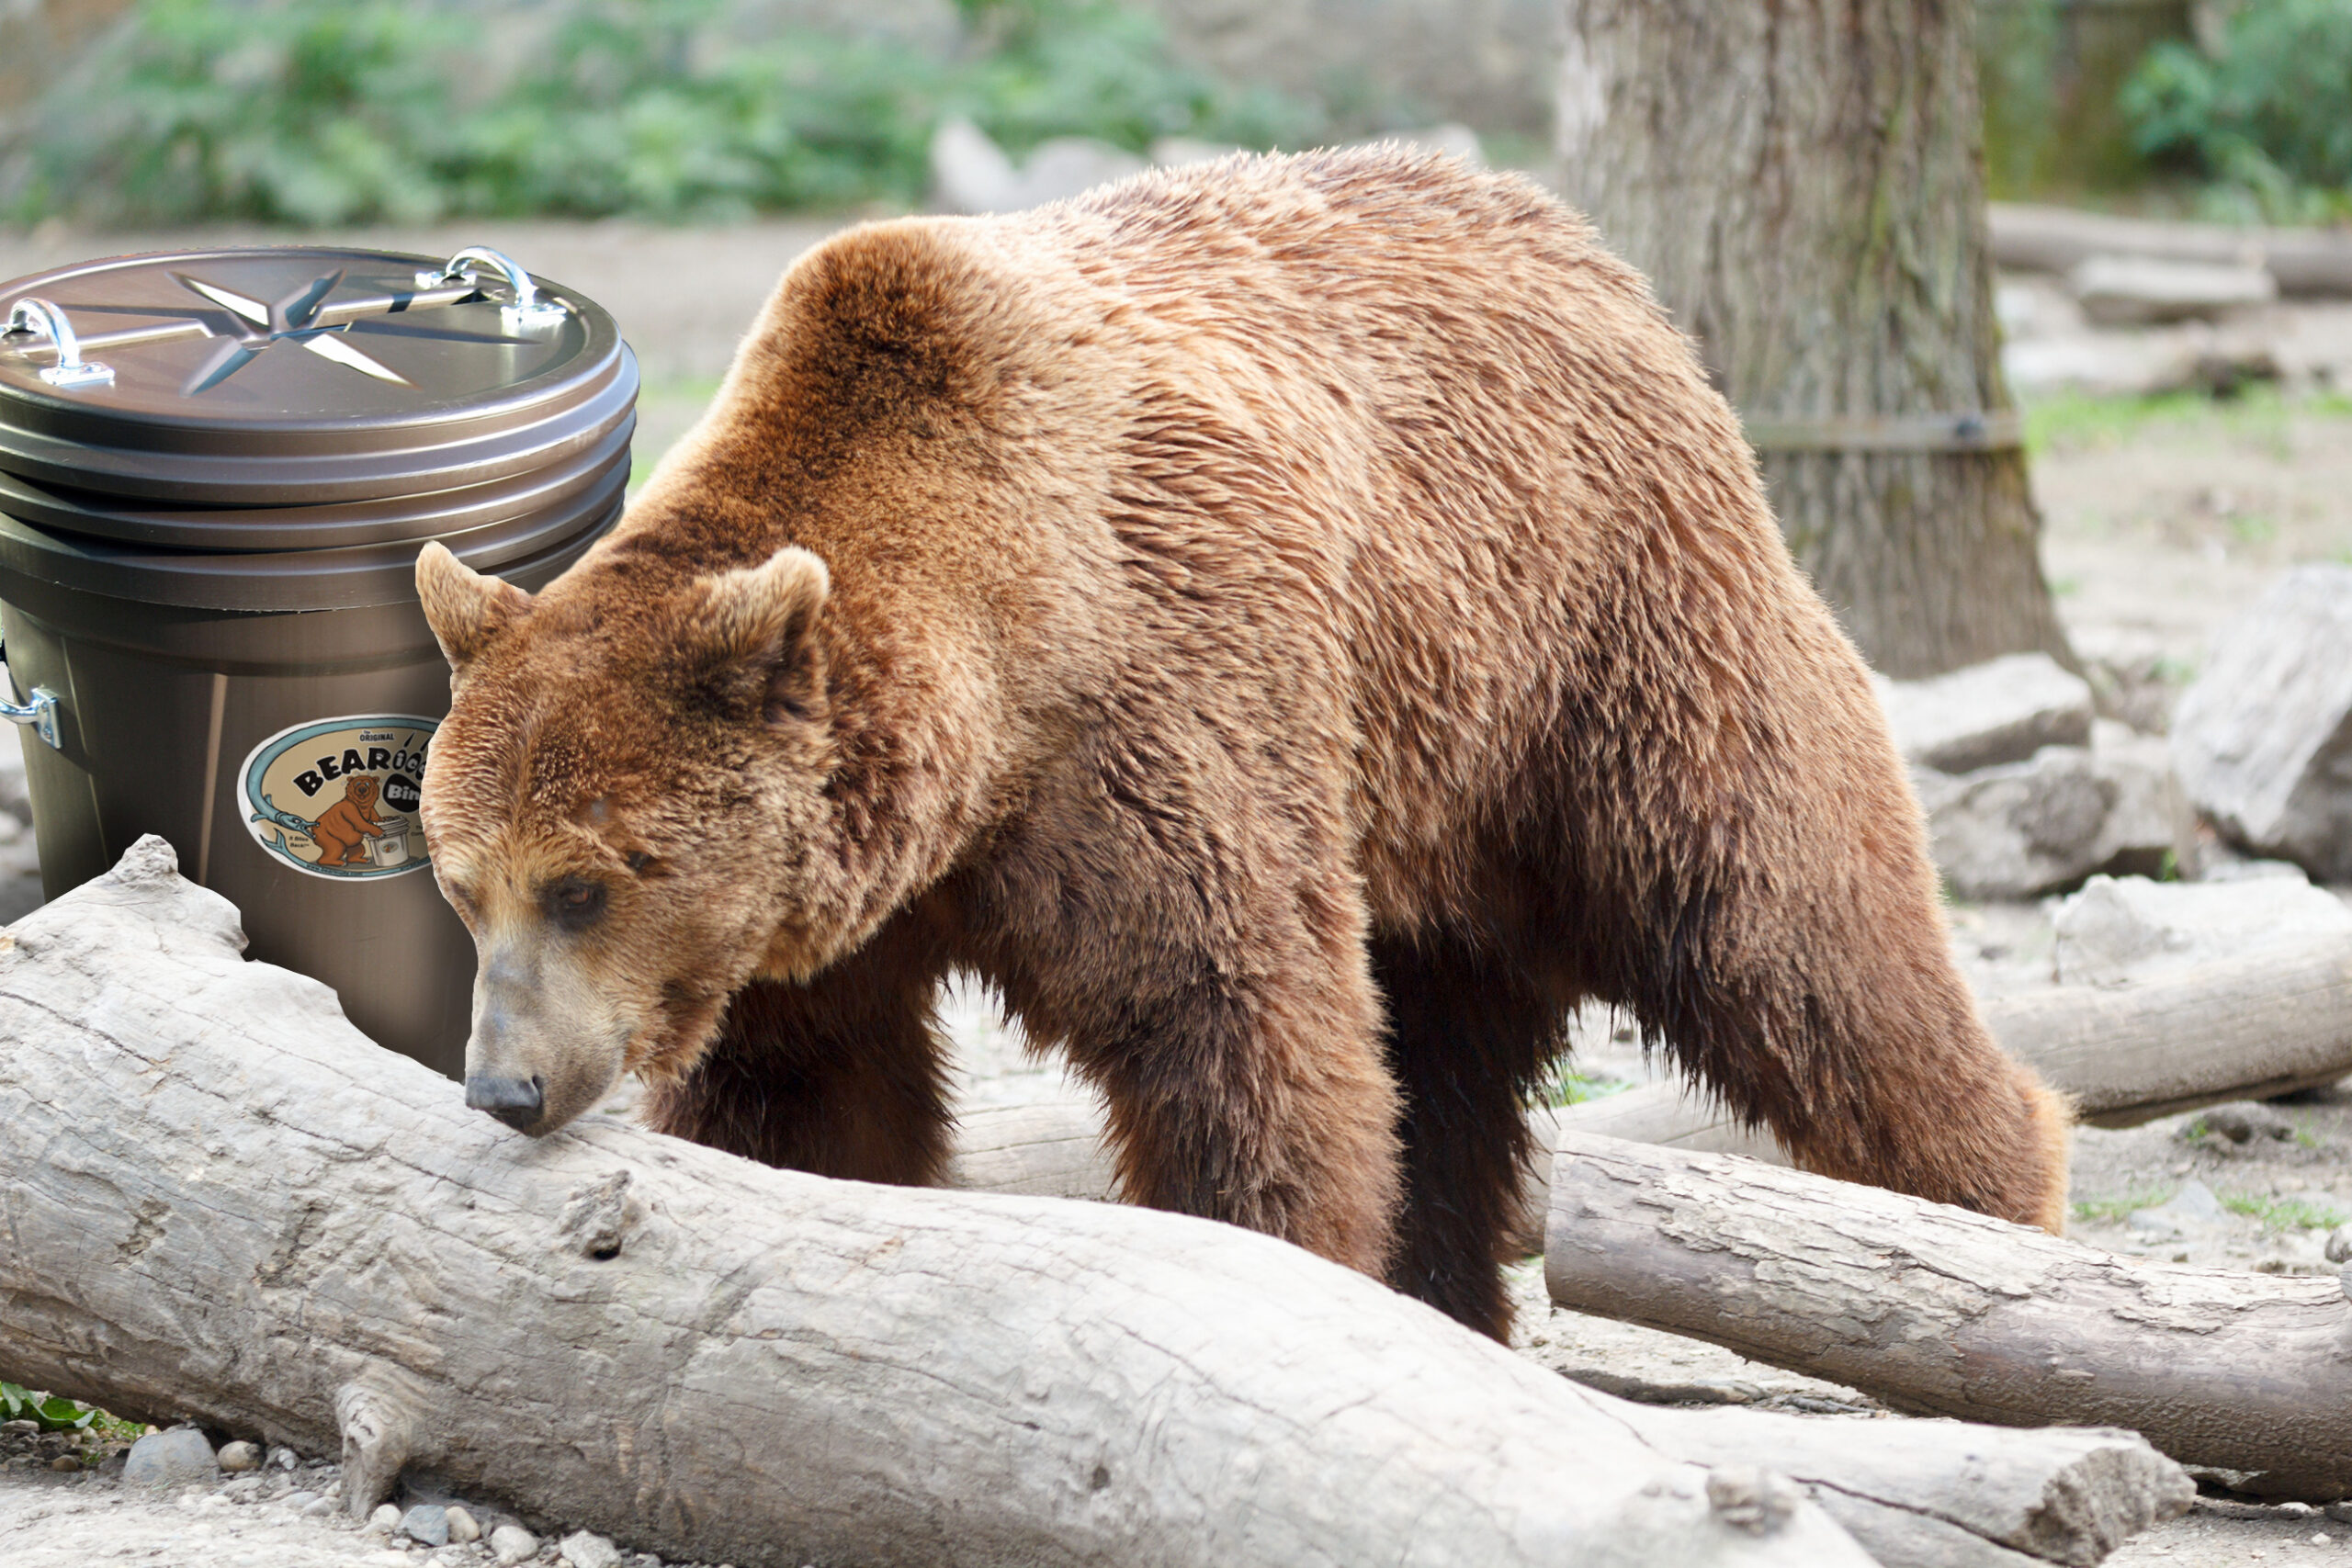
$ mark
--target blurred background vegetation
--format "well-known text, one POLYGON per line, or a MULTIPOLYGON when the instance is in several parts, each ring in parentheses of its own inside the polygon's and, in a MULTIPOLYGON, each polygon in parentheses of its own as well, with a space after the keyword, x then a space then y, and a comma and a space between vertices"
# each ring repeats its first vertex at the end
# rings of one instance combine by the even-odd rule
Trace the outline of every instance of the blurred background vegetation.
MULTIPOLYGON (((1162 137, 1284 149, 1454 118, 1479 131, 1495 161, 1540 167, 1546 152, 1554 7, 1545 0, 0 0, 0 220, 120 227, 213 220, 321 224, 542 214, 707 222, 769 211, 907 208, 923 199, 929 137, 946 118, 967 116, 1015 154, 1057 135, 1091 136, 1137 152, 1162 137)), ((1980 62, 1992 195, 2247 221, 2335 221, 2352 216, 2352 0, 1979 0, 1980 62)))
POLYGON ((1980 80, 1985 102, 1988 176, 1995 198, 2061 199, 2238 221, 2328 221, 2352 215, 2352 0, 1979 0, 1980 80))

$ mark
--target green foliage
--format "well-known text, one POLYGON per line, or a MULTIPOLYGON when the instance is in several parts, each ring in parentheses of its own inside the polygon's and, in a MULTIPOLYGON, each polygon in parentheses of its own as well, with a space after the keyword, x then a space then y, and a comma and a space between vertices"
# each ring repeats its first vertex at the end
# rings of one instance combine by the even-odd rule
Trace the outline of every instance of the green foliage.
POLYGON ((1321 109, 1261 89, 1238 87, 1171 60, 1156 20, 1107 0, 960 0, 967 35, 953 55, 931 55, 896 41, 790 29, 748 39, 729 36, 722 0, 568 0, 508 18, 542 28, 512 70, 485 64, 481 14, 446 0, 140 0, 129 22, 35 115, 0 177, 0 213, 24 222, 56 214, 108 225, 228 219, 324 225, 371 220, 419 222, 457 215, 613 214, 703 221, 764 210, 913 202, 925 187, 927 140, 944 117, 967 114, 1015 152, 1054 135, 1096 135, 1135 151, 1170 133, 1263 147, 1309 141, 1325 128, 1321 109))
POLYGON ((2277 1198, 2240 1195, 2224 1197, 2221 1200, 2226 1210, 2257 1219, 2266 1229, 2273 1232, 2298 1229, 2331 1229, 2345 1223, 2345 1214, 2332 1207, 2298 1197, 2277 1198))
POLYGON ((2317 221, 2352 213, 2352 0, 2260 0, 2233 9, 2212 57, 2179 42, 2157 45, 2125 86, 2120 101, 2143 152, 2184 161, 2218 183, 2206 204, 2222 215, 2281 221, 2317 221))
POLYGON ((30 1419, 46 1431, 76 1431, 88 1429, 102 1413, 79 1403, 29 1390, 11 1382, 0 1382, 0 1420, 30 1419))
POLYGON ((2177 1190, 2170 1185, 2133 1190, 2113 1197, 2075 1201, 2071 1205, 2072 1218, 2083 1223, 2121 1224, 2132 1212, 2159 1205, 2169 1201, 2177 1190))
POLYGON ((2292 455, 2292 427, 2297 420, 2335 421, 2352 417, 2352 398, 2339 392, 2288 392, 2270 383, 2256 383, 2233 397, 2218 398, 2191 389, 2144 396, 2060 390, 2028 400, 2022 409, 2028 454, 2037 458, 2052 451, 2111 450, 2144 439, 2160 438, 2169 444, 2232 441, 2266 448, 2283 459, 2292 455))
POLYGON ((1564 1064, 1555 1066, 1548 1076, 1529 1090, 1524 1098, 1527 1105, 1558 1108, 1612 1096, 1634 1086, 1623 1080, 1592 1077, 1575 1071, 1564 1064))

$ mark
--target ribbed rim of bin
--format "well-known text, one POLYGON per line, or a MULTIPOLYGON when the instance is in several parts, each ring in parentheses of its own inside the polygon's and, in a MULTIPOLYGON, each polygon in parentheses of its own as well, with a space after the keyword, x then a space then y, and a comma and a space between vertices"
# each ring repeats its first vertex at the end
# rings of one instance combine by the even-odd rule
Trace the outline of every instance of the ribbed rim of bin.
POLYGON ((259 246, 114 258, 42 273, 0 287, 0 306, 37 298, 55 303, 115 378, 97 387, 52 387, 40 374, 58 355, 37 335, 10 339, 0 355, 0 468, 53 485, 205 504, 289 505, 423 493, 480 484, 546 466, 596 445, 627 419, 637 394, 638 368, 608 313, 551 280, 535 279, 541 299, 563 308, 543 326, 515 326, 492 285, 453 303, 416 281, 442 265, 442 259, 393 252, 259 246), (367 299, 395 305, 340 321, 344 328, 268 332, 212 301, 236 298, 251 308, 283 282, 311 275, 332 283, 318 307, 330 313, 367 299), (103 347, 107 334, 158 330, 183 321, 206 321, 206 334, 103 347), (203 382, 204 365, 249 350, 228 378, 203 382), (300 352, 322 344, 335 356, 300 352), (436 394, 436 376, 455 389, 436 394))
POLYGON ((417 542, 553 512, 577 513, 580 498, 605 483, 616 467, 627 471, 635 422, 632 414, 594 446, 558 464, 478 485, 379 500, 279 507, 168 507, 146 500, 39 482, 0 470, 0 514, 47 531, 172 550, 253 552, 340 548, 381 543, 417 542))
MULTIPOLYGON (((414 602, 414 562, 424 542, 407 540, 330 549, 239 553, 170 551, 46 530, 0 515, 0 594, 12 578, 27 578, 95 595, 134 603, 232 611, 318 611, 414 602)), ((628 471, 623 465, 613 467, 574 506, 443 536, 439 539, 469 567, 488 573, 518 570, 592 541, 612 526, 623 511, 628 471)))

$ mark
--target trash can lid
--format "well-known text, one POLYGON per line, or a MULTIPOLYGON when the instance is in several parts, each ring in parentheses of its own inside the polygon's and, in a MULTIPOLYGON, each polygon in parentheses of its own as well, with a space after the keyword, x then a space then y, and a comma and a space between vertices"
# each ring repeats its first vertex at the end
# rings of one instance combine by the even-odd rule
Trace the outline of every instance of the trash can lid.
POLYGON ((592 302, 479 246, 447 259, 361 249, 286 247, 195 251, 88 262, 0 285, 0 470, 51 485, 201 505, 303 505, 458 489, 534 470, 593 448, 631 416, 638 372, 611 317, 592 302))

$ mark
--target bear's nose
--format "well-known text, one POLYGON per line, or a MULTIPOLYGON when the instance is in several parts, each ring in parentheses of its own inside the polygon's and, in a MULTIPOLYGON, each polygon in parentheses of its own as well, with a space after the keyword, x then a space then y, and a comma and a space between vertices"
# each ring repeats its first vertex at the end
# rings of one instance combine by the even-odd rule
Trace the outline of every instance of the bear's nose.
POLYGON ((540 1120, 544 1110, 543 1080, 537 1074, 527 1079, 469 1074, 465 1082, 465 1102, 469 1108, 482 1110, 514 1128, 525 1132, 540 1120))

